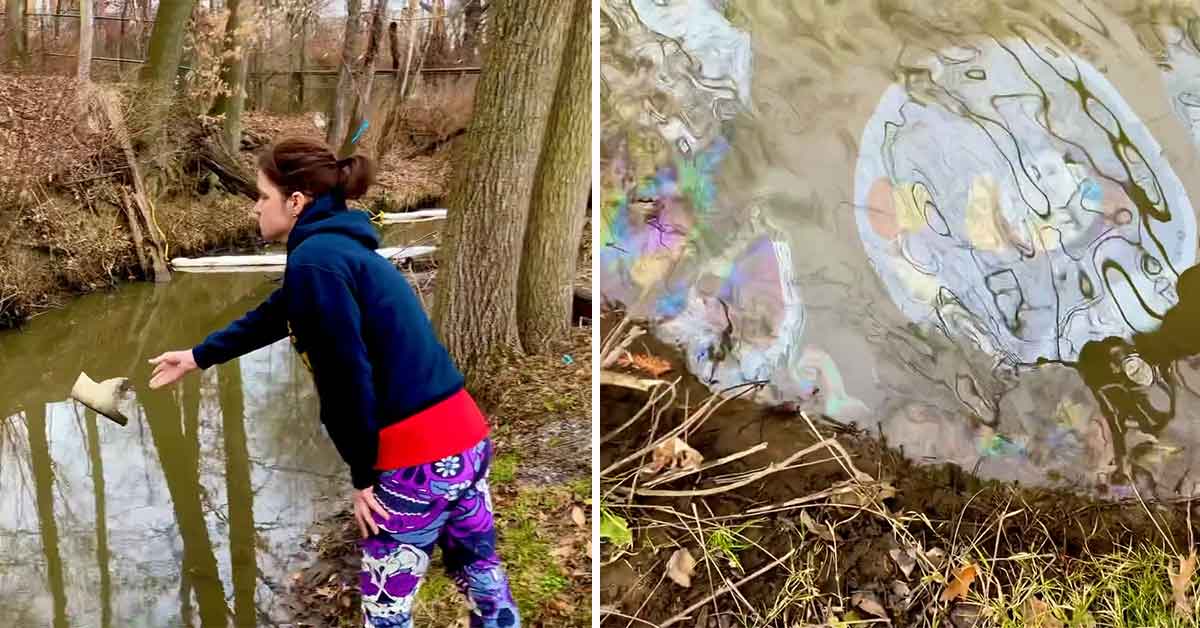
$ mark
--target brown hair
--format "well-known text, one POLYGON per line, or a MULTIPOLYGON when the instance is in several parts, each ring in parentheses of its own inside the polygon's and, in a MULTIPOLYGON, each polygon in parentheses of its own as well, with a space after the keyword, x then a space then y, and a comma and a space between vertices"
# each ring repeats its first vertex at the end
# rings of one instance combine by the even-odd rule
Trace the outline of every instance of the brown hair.
POLYGON ((258 167, 269 180, 283 190, 285 196, 298 191, 314 199, 331 192, 340 193, 345 199, 354 199, 362 197, 374 180, 374 165, 368 157, 357 154, 339 161, 324 142, 307 138, 291 137, 276 141, 259 155, 258 167))

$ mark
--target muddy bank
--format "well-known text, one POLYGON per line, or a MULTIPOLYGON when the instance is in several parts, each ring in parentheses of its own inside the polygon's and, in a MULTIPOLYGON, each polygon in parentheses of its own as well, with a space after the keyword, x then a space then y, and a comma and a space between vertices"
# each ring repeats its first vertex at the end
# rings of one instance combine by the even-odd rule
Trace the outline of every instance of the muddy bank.
MULTIPOLYGON (((625 624, 632 616, 659 626, 684 613, 683 626, 802 625, 878 617, 862 610, 862 599, 879 603, 886 618, 898 625, 1011 625, 1022 617, 985 616, 986 600, 1026 592, 1031 572, 1022 561, 1033 560, 1046 582, 1131 548, 1157 548, 1170 557, 1186 555, 1196 531, 1200 510, 1183 502, 1102 501, 1065 492, 986 480, 952 464, 917 465, 868 426, 839 424, 818 415, 767 409, 742 400, 730 400, 708 415, 700 410, 711 392, 686 372, 677 351, 644 335, 631 343, 631 353, 668 359, 673 371, 660 376, 667 380, 683 375, 673 394, 612 438, 607 437, 645 408, 651 393, 608 384, 601 389, 601 429, 602 509, 629 528, 628 546, 610 533, 602 544, 601 601, 609 625, 625 624), (668 482, 654 482, 669 471, 640 473, 654 458, 649 453, 618 464, 689 418, 701 418, 681 436, 708 463, 750 451, 745 457, 668 482), (981 573, 968 601, 944 601, 943 592, 967 564, 981 573), (698 561, 687 589, 667 576, 672 557, 682 547, 698 561), (717 591, 769 565, 767 572, 699 607, 683 612, 717 591)), ((1100 616, 1089 604, 1056 610, 1055 620, 1085 626, 1087 616, 1100 616)))
MULTIPOLYGON (((61 77, 0 75, 0 329, 13 327, 41 312, 63 305, 69 297, 143 278, 127 212, 134 194, 128 166, 116 135, 103 120, 80 122, 75 103, 79 97, 74 82, 61 77)), ((153 210, 151 220, 165 241, 167 257, 204 255, 236 250, 253 250, 261 245, 250 209, 253 202, 197 163, 198 147, 187 144, 197 135, 198 122, 185 111, 172 112, 165 135, 175 143, 146 149, 139 159, 153 210)), ((450 172, 450 145, 446 145, 430 154, 401 159, 401 145, 380 163, 379 183, 359 206, 380 211, 400 211, 434 205, 444 196, 450 172)), ((255 153, 277 136, 290 135, 322 136, 311 115, 246 114, 244 142, 237 157, 244 179, 252 179, 255 153)), ((139 101, 130 86, 119 86, 115 93, 135 144, 139 143, 139 101)))
MULTIPOLYGON (((543 356, 512 356, 500 361, 484 389, 472 391, 484 406, 493 430, 495 456, 490 476, 498 529, 498 548, 522 613, 523 626, 576 627, 590 626, 592 582, 590 557, 591 385, 591 328, 576 328, 569 341, 543 356)), ((306 547, 311 553, 310 564, 290 577, 287 606, 300 626, 361 626, 357 581, 360 557, 357 545, 357 529, 342 497, 324 503, 329 514, 317 521, 307 536, 306 547)), ((443 574, 438 554, 418 595, 414 619, 419 626, 466 626, 466 606, 458 591, 443 574)))

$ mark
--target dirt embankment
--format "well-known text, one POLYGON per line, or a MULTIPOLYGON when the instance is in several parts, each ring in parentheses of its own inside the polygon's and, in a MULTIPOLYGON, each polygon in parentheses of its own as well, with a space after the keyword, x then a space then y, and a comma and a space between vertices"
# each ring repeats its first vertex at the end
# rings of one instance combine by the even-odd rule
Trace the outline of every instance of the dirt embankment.
MULTIPOLYGON (((639 359, 612 367, 635 376, 621 384, 601 387, 601 610, 606 625, 768 626, 857 625, 849 622, 887 622, 904 626, 999 626, 1196 625, 1174 608, 1171 578, 1194 546, 1200 509, 1189 503, 1102 502, 1067 493, 985 481, 957 467, 916 465, 871 433, 813 416, 775 412, 738 400, 707 406, 712 394, 685 371, 678 352, 646 335, 633 340, 627 350, 639 359), (628 388, 640 377, 680 378, 678 384, 642 390, 628 388), (670 451, 653 445, 679 427, 685 445, 670 451), (697 473, 688 462, 696 453, 703 458, 697 473)), ((1178 590, 1189 610, 1197 607, 1195 579, 1184 578, 1178 590)), ((602 337, 618 320, 606 317, 602 337)))
MULTIPOLYGON (((58 76, 0 75, 0 329, 16 325, 39 312, 58 306, 74 294, 115 286, 120 281, 143 279, 128 216, 133 205, 131 172, 117 136, 101 115, 80 116, 80 95, 73 80, 58 76)), ((144 117, 141 100, 129 85, 107 86, 120 100, 131 141, 139 148, 139 161, 153 209, 151 220, 166 243, 168 257, 193 256, 259 245, 249 199, 231 192, 196 159, 200 151, 193 143, 200 122, 183 112, 169 114, 160 140, 151 141, 137 125, 144 117)), ((430 153, 407 157, 413 148, 400 143, 380 164, 379 183, 362 205, 376 210, 397 211, 434 205, 444 196, 449 178, 451 146, 447 143, 430 153)), ((252 180, 255 151, 276 137, 292 134, 322 137, 312 114, 281 115, 246 113, 244 149, 236 156, 247 179, 252 180)))
MULTIPOLYGON (((591 493, 591 328, 577 328, 568 342, 543 356, 510 356, 496 362, 495 373, 483 390, 473 391, 488 413, 496 453, 489 476, 494 501, 499 552, 521 611, 523 625, 568 628, 590 626, 592 588, 589 501, 591 493)), ((345 507, 348 497, 329 505, 334 514, 315 524, 306 547, 314 554, 311 565, 291 577, 288 605, 299 626, 358 626, 362 624, 357 580, 360 564, 356 526, 345 507)), ((416 626, 467 626, 467 603, 441 571, 440 557, 435 556, 429 575, 419 591, 414 612, 416 626)))

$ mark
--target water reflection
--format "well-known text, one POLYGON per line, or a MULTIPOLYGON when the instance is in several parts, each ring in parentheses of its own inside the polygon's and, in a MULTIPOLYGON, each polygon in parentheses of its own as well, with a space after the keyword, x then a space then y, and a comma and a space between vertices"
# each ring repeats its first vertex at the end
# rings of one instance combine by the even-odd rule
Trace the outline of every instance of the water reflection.
POLYGON ((984 475, 1121 496, 1140 488, 1161 495, 1191 492, 1190 467, 1200 440, 1200 406, 1188 382, 1199 347, 1184 293, 1197 250, 1196 213, 1189 199, 1200 176, 1196 94, 1200 92, 1200 23, 1193 9, 1149 3, 999 3, 644 2, 611 0, 602 3, 602 197, 600 269, 604 297, 656 322, 656 334, 681 346, 691 370, 715 390, 750 381, 766 381, 756 397, 761 403, 811 409, 874 426, 917 459, 954 462, 984 475))
POLYGON ((130 286, 112 294, 90 296, 37 318, 23 331, 0 334, 0 428, 0 554, 8 557, 0 567, 0 625, 108 626, 113 625, 257 626, 282 621, 274 598, 302 559, 297 544, 317 515, 315 501, 321 495, 338 494, 345 483, 341 467, 316 418, 316 401, 309 381, 285 341, 193 378, 171 391, 149 391, 147 357, 167 348, 186 346, 265 296, 275 286, 270 276, 248 275, 179 276, 170 286, 130 286), (137 385, 137 397, 126 412, 133 420, 123 429, 66 399, 78 371, 107 376, 128 375, 137 385))

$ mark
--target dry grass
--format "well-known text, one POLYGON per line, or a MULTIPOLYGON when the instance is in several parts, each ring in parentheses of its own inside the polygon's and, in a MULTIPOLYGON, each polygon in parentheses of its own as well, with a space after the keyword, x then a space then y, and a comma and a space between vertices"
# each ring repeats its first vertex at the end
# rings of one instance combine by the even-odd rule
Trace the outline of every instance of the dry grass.
POLYGON ((432 83, 401 105, 400 122, 396 131, 401 141, 396 143, 401 146, 405 144, 415 148, 438 143, 442 143, 466 129, 473 115, 476 79, 472 77, 432 83))
MULTIPOLYGON (((601 567, 634 566, 635 581, 620 600, 602 599, 602 621, 608 625, 670 626, 677 625, 713 626, 719 614, 723 625, 755 627, 871 625, 899 621, 904 625, 1005 627, 1196 626, 1200 611, 1196 578, 1184 585, 1189 611, 1175 611, 1170 578, 1189 551, 1162 532, 1169 526, 1155 522, 1141 544, 1117 547, 1114 551, 1067 554, 1063 539, 1049 532, 1064 518, 1062 510, 1033 507, 1019 487, 997 487, 948 521, 933 521, 920 512, 895 512, 888 506, 897 489, 862 472, 846 449, 802 413, 815 445, 798 444, 794 456, 735 474, 723 469, 734 456, 704 462, 697 471, 643 473, 659 444, 697 432, 725 401, 717 394, 680 415, 675 404, 677 382, 651 382, 617 375, 605 379, 645 390, 645 408, 626 423, 602 435, 602 443, 619 431, 644 434, 630 455, 618 456, 601 473, 601 567), (814 493, 765 503, 756 496, 778 471, 832 462, 842 469, 843 478, 814 493), (858 560, 860 552, 873 551, 868 538, 881 538, 912 561, 906 574, 893 556, 890 581, 856 580, 854 585, 838 576, 838 561, 858 560), (668 556, 686 547, 696 560, 693 591, 685 592, 666 578, 668 556), (945 599, 950 586, 967 566, 976 573, 961 599, 945 599), (718 495, 738 493, 736 512, 710 508, 718 495), (677 610, 677 599, 705 601, 663 621, 661 615, 677 610), (746 594, 757 577, 768 583, 746 594)), ((604 340, 600 363, 612 365, 640 331, 625 319, 604 340)), ((1125 507, 1141 509, 1153 520, 1165 511, 1140 501, 1125 507)), ((1078 526, 1090 525, 1076 512, 1078 526)))

